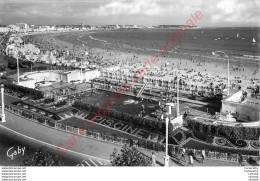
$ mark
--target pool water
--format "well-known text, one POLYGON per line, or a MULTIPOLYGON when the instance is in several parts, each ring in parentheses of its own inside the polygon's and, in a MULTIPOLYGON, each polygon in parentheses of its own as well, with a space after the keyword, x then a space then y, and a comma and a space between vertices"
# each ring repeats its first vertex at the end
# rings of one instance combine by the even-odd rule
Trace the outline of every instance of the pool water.
POLYGON ((120 100, 116 100, 115 93, 103 91, 99 91, 98 93, 92 93, 81 100, 83 102, 97 105, 101 106, 105 104, 105 101, 109 106, 109 99, 110 99, 113 106, 112 108, 117 110, 118 111, 136 115, 140 113, 140 111, 144 110, 145 111, 145 115, 149 115, 157 109, 159 108, 158 103, 159 102, 144 99, 142 100, 138 98, 132 96, 124 95, 123 96, 120 100), (110 98, 114 97, 116 101, 113 101, 115 100, 110 98))

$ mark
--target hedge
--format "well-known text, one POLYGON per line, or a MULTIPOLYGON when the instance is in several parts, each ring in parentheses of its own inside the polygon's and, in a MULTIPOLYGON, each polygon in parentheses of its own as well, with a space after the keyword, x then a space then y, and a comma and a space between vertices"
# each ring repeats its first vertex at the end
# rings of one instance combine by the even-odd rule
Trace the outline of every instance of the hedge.
MULTIPOLYGON (((110 109, 109 111, 109 115, 107 115, 111 118, 113 118, 127 122, 131 124, 137 125, 144 128, 149 129, 154 132, 165 133, 166 125, 164 121, 158 121, 153 119, 138 117, 138 116, 122 112, 120 112, 114 109, 110 109)), ((76 101, 73 105, 73 107, 89 111, 90 112, 97 112, 103 109, 99 106, 87 103, 83 103, 80 101, 76 101)))
POLYGON ((237 139, 246 140, 258 140, 259 138, 260 132, 260 128, 258 127, 240 127, 219 125, 215 125, 208 123, 203 123, 195 120, 189 117, 186 118, 187 123, 187 127, 192 131, 193 131, 194 135, 197 136, 205 135, 205 139, 206 141, 207 135, 216 136, 222 136, 230 140, 239 140, 237 139))
POLYGON ((42 92, 31 88, 25 87, 18 85, 12 83, 6 80, 2 80, 1 79, 0 84, 4 84, 4 87, 7 89, 11 90, 15 92, 19 92, 24 94, 25 95, 31 96, 34 100, 41 99, 45 96, 44 95, 42 92))

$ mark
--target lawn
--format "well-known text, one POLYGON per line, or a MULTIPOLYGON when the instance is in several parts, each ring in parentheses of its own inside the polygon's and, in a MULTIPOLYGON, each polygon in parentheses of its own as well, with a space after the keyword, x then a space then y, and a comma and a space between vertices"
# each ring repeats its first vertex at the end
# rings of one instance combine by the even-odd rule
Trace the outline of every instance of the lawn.
POLYGON ((221 152, 226 153, 224 152, 229 153, 236 154, 241 153, 245 155, 253 155, 257 156, 259 155, 259 151, 253 150, 243 149, 239 149, 227 147, 221 147, 216 145, 210 144, 205 142, 205 143, 198 141, 194 139, 190 139, 187 143, 185 143, 184 147, 195 149, 200 149, 198 150, 207 149, 213 151, 221 152))
POLYGON ((4 101, 5 103, 9 103, 9 104, 20 100, 21 99, 15 98, 5 94, 4 97, 4 101))
POLYGON ((136 140, 142 138, 139 138, 135 136, 128 134, 125 133, 118 130, 113 129, 106 127, 102 125, 96 124, 91 126, 90 124, 94 124, 82 119, 80 119, 76 117, 72 117, 67 119, 66 119, 59 122, 59 123, 70 126, 75 127, 73 126, 79 127, 77 128, 84 127, 87 131, 91 131, 100 133, 113 136, 114 135, 116 135, 118 137, 127 138, 125 139, 131 138, 136 140))

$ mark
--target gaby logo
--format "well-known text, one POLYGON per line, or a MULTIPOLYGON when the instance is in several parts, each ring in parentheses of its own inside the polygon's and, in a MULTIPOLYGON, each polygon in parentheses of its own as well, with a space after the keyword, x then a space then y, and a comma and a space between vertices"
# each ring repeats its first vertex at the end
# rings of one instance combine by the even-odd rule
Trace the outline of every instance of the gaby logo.
POLYGON ((17 155, 24 156, 25 151, 26 147, 21 148, 18 146, 16 150, 15 147, 12 147, 7 150, 7 156, 12 160, 15 158, 13 157, 17 155))

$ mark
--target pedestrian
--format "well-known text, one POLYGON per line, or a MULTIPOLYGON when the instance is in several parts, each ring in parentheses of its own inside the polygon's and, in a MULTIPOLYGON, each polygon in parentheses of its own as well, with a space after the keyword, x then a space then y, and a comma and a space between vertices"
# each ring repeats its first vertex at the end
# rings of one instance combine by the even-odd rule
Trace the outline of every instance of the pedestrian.
POLYGON ((243 166, 243 156, 240 152, 238 155, 238 161, 240 166, 243 166))
POLYGON ((152 166, 154 166, 155 168, 156 164, 156 157, 153 151, 152 153, 152 166))
POLYGON ((202 163, 204 163, 205 157, 205 149, 202 149, 201 153, 202 157, 202 163))
POLYGON ((180 161, 181 161, 183 157, 185 162, 186 162, 185 157, 185 152, 186 152, 185 148, 182 148, 181 152, 181 156, 180 161))
POLYGON ((193 155, 191 154, 189 154, 189 165, 192 165, 193 167, 193 155))
POLYGON ((187 117, 187 113, 186 110, 183 116, 183 120, 184 119, 187 117))

